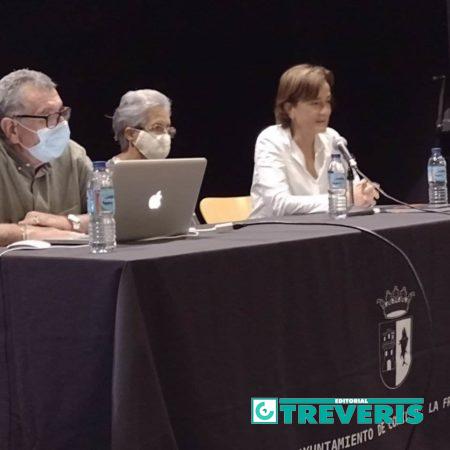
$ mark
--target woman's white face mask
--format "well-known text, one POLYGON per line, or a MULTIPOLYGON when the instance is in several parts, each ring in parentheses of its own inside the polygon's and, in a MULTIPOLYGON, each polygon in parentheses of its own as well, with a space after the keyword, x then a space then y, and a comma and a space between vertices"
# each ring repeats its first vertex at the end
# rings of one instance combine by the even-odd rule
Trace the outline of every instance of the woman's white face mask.
POLYGON ((169 155, 171 144, 171 137, 168 133, 158 134, 142 130, 140 130, 133 145, 137 148, 140 153, 147 159, 165 159, 169 155))

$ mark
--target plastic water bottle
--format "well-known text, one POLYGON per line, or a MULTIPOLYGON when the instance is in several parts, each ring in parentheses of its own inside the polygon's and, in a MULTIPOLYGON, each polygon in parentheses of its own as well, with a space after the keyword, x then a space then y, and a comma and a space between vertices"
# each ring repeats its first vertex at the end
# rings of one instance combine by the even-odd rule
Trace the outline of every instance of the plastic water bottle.
POLYGON ((94 162, 94 170, 88 183, 87 192, 87 199, 89 219, 89 244, 91 253, 107 253, 113 251, 116 246, 116 231, 114 215, 115 209, 114 193, 112 181, 112 173, 106 169, 106 163, 103 161, 94 162))
POLYGON ((428 162, 428 172, 429 194, 429 205, 436 205, 447 204, 448 200, 447 178, 446 161, 441 152, 441 148, 436 147, 431 150, 432 154, 428 162))
POLYGON ((333 218, 345 218, 347 214, 347 198, 346 193, 347 189, 346 170, 341 160, 341 154, 332 154, 332 158, 328 169, 329 195, 329 215, 333 218))

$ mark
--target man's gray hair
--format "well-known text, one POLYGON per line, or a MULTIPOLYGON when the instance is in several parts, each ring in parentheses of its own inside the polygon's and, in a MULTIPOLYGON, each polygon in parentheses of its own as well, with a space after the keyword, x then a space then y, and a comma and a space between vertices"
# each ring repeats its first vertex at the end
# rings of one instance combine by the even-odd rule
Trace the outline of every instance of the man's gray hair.
POLYGON ((114 133, 114 139, 119 142, 121 150, 126 150, 128 143, 124 135, 125 127, 144 127, 148 120, 148 115, 150 110, 155 107, 162 107, 167 110, 170 115, 171 109, 171 102, 169 98, 157 90, 145 89, 129 91, 122 96, 120 103, 114 113, 112 120, 112 125, 114 133))
POLYGON ((21 69, 12 72, 0 79, 0 118, 7 117, 16 114, 24 113, 24 106, 22 103, 22 89, 25 85, 29 84, 36 87, 49 90, 56 88, 56 84, 48 76, 41 72, 27 69, 21 69))

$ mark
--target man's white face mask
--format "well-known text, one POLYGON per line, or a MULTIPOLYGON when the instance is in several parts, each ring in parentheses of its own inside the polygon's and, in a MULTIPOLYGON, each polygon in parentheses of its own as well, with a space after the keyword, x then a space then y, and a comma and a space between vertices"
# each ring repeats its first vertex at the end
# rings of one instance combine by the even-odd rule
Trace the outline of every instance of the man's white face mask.
POLYGON ((45 163, 49 162, 61 156, 69 143, 70 137, 70 129, 67 121, 63 121, 53 128, 43 128, 36 131, 30 129, 19 122, 18 124, 22 127, 33 133, 37 134, 39 141, 38 143, 31 147, 27 147, 20 143, 19 144, 24 148, 29 151, 32 156, 42 162, 45 163))
POLYGON ((156 134, 155 133, 142 130, 139 130, 137 137, 133 145, 137 148, 142 155, 147 159, 165 159, 169 155, 171 144, 171 137, 168 133, 156 134))

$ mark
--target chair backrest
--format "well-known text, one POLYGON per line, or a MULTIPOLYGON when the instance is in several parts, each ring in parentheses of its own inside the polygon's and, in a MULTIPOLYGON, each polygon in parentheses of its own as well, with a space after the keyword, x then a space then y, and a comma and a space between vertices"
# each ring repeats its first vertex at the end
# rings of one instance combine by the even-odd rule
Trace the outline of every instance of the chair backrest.
POLYGON ((217 223, 233 221, 239 221, 248 219, 252 209, 251 198, 250 196, 243 196, 239 197, 210 197, 202 199, 199 206, 204 219, 208 224, 213 223, 217 223))

